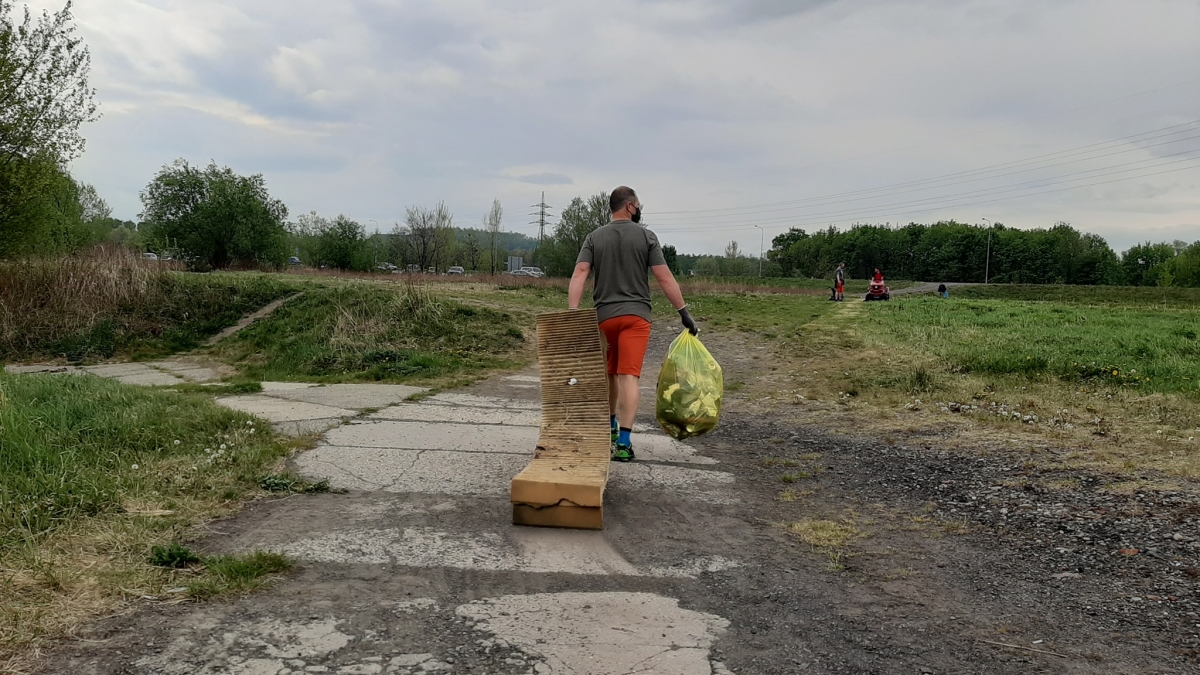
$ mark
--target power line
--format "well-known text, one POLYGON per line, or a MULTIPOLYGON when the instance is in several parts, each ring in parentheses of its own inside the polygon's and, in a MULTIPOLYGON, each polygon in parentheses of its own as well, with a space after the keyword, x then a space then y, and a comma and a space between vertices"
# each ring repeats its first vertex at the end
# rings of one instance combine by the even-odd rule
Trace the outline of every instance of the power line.
POLYGON ((892 149, 792 168, 763 172, 724 179, 716 182, 739 180, 799 171, 885 155, 916 148, 939 144, 974 136, 982 135, 1010 127, 1074 112, 1131 98, 1139 97, 1199 81, 1200 78, 1191 78, 1152 89, 1137 92, 1065 110, 1051 112, 974 132, 938 139, 892 149))
MULTIPOLYGON (((975 196, 985 196, 1035 188, 1147 169, 1189 161, 1196 158, 1189 157, 1164 163, 1158 160, 1200 152, 1199 147, 1153 158, 1070 173, 1061 176, 1045 178, 1002 186, 993 187, 953 194, 947 194, 885 204, 864 206, 859 208, 828 211, 811 211, 813 209, 834 204, 839 202, 814 205, 808 210, 783 216, 774 216, 762 218, 743 218, 698 224, 696 228, 707 229, 702 226, 712 226, 711 229, 724 229, 716 226, 735 225, 770 224, 790 221, 799 218, 824 217, 856 213, 866 209, 890 207, 902 207, 917 204, 965 198, 975 196), (1098 172, 1141 164, 1157 162, 1149 167, 1129 168, 1092 175, 1098 172)), ((915 190, 895 194, 907 194, 925 190, 915 190)), ((861 200, 842 200, 852 202, 861 200)))
MULTIPOLYGON (((1196 130, 1180 128, 1200 124, 1200 118, 1183 123, 1117 138, 1026 158, 959 172, 954 172, 933 177, 869 188, 800 199, 743 206, 655 213, 655 217, 664 216, 689 215, 693 217, 706 217, 698 214, 715 213, 730 211, 744 213, 768 207, 784 206, 814 202, 840 197, 864 194, 897 188, 940 182, 950 179, 977 175, 1010 168, 1104 150, 1101 146, 1111 145, 1154 134, 1160 134, 1142 140, 1152 140, 1181 133, 1188 133, 1196 130)), ((1081 158, 1075 162, 1098 158, 1193 139, 1196 135, 1149 146, 1137 146, 1109 154, 1081 158)), ((1012 173, 988 177, 995 178, 1012 173)), ((1057 165, 1033 168, 1050 168, 1057 165)))
MULTIPOLYGON (((1129 176, 1079 185, 991 199, 979 200, 959 204, 939 205, 933 205, 928 208, 899 212, 892 210, 882 211, 872 214, 863 214, 850 218, 842 218, 832 222, 858 221, 891 216, 919 214, 946 208, 958 208, 1002 201, 1023 197, 1028 197, 1061 192, 1159 175, 1200 168, 1200 164, 1195 164, 1191 166, 1180 167, 1136 176, 1129 176)), ((818 221, 791 223, 789 227, 809 227, 815 225, 832 224, 827 218, 818 221)), ((715 228, 681 228, 677 229, 664 229, 663 232, 689 232, 709 230, 715 228)))

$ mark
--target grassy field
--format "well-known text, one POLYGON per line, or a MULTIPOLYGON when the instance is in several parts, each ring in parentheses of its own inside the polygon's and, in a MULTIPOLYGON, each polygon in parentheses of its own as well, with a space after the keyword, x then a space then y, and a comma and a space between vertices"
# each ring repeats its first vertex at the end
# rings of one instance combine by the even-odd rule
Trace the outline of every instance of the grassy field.
POLYGON ((75 363, 115 358, 153 358, 198 347, 203 340, 273 300, 295 292, 296 281, 283 276, 247 273, 195 275, 176 272, 147 263, 126 250, 99 250, 87 257, 0 263, 0 362, 57 360, 75 363))
POLYGON ((1156 289, 1061 288, 1059 293, 1040 287, 973 287, 954 291, 949 301, 929 296, 899 296, 890 303, 831 303, 814 297, 741 295, 690 297, 695 314, 702 319, 714 355, 735 362, 746 344, 768 345, 775 361, 750 383, 726 376, 741 398, 800 423, 823 426, 840 433, 865 434, 893 443, 905 438, 1006 452, 1030 461, 1065 462, 1137 477, 1146 471, 1166 486, 1174 479, 1200 477, 1195 441, 1200 434, 1200 347, 1196 337, 1200 310, 1185 291, 1156 289), (762 341, 747 344, 748 333, 762 341))
POLYGON ((316 286, 213 349, 213 355, 241 369, 243 377, 258 380, 341 382, 365 381, 429 383, 512 365, 513 354, 525 344, 524 334, 511 314, 446 298, 443 286, 437 289, 415 284, 346 282, 316 286))
POLYGON ((153 549, 170 545, 196 523, 230 512, 246 495, 255 491, 290 447, 247 415, 216 406, 209 395, 123 385, 93 376, 15 376, 0 372, 0 565, 0 672, 14 655, 69 632, 75 625, 134 596, 169 597, 171 587, 186 589, 172 597, 219 594, 227 589, 250 589, 265 575, 287 566, 283 560, 258 555, 194 560, 177 568, 151 564, 153 549))

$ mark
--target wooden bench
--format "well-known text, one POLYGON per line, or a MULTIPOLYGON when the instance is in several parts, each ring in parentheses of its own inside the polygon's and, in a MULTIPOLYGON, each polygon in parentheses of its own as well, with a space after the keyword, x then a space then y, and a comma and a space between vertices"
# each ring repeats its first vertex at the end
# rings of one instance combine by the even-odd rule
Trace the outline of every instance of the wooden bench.
POLYGON ((603 500, 610 462, 610 437, 608 387, 603 348, 595 310, 573 310, 540 315, 537 319, 537 340, 540 371, 542 416, 540 437, 532 461, 511 483, 513 523, 523 525, 593 529, 603 529, 603 500))

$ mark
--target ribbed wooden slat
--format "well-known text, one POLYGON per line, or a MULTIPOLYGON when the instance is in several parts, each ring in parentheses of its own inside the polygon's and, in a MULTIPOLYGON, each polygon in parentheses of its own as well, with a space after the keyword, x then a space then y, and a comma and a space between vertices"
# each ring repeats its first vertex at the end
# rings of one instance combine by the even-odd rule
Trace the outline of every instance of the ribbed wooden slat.
POLYGON ((533 461, 512 480, 510 499, 514 506, 514 523, 541 526, 601 529, 603 524, 603 498, 608 476, 610 453, 608 386, 602 342, 594 309, 541 314, 537 319, 537 338, 541 384, 542 414, 541 432, 533 461))

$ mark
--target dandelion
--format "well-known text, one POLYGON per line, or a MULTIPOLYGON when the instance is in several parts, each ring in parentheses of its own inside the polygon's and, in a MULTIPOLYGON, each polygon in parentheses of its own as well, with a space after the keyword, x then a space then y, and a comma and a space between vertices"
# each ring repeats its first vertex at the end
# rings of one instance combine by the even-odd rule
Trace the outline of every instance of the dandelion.
POLYGON ((220 443, 219 449, 223 451, 224 450, 227 448, 227 445, 223 443, 221 445, 220 443))
POLYGON ((1117 376, 1119 373, 1119 371, 1115 370, 1112 373, 1113 376, 1117 376))
POLYGON ((247 421, 246 424, 248 426, 254 426, 254 422, 252 421, 247 421))
POLYGON ((173 441, 173 443, 176 447, 177 446, 181 444, 181 441, 177 439, 173 441))
POLYGON ((139 465, 138 464, 134 464, 131 466, 132 470, 137 470, 139 469, 139 465))

